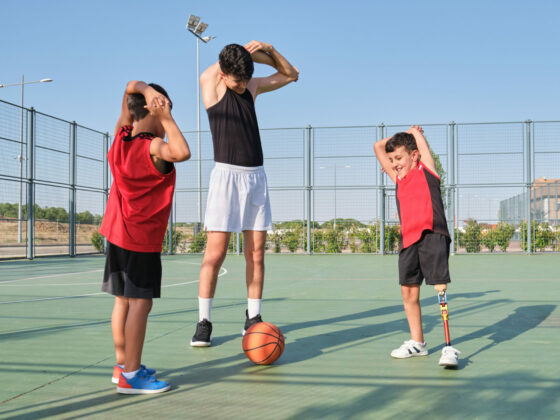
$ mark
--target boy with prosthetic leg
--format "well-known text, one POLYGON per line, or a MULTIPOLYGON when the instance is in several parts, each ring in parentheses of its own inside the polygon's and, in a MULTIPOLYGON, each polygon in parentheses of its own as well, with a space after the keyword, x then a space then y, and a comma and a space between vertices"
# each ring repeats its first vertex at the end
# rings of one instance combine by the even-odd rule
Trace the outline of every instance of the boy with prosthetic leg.
MULTIPOLYGON (((374 148, 377 157, 383 169, 396 184, 396 193, 397 207, 401 224, 401 235, 402 247, 399 253, 399 280, 405 311, 411 334, 411 339, 406 341, 398 348, 390 352, 393 358, 405 358, 428 355, 428 350, 424 341, 419 294, 419 288, 425 277, 427 284, 434 286, 439 295, 443 296, 450 281, 448 263, 450 239, 440 189, 440 180, 427 142, 423 134, 422 127, 413 126, 407 131, 376 142, 374 148)), ((452 347, 446 333, 446 345, 443 349, 439 364, 443 366, 457 367, 460 352, 452 347)))

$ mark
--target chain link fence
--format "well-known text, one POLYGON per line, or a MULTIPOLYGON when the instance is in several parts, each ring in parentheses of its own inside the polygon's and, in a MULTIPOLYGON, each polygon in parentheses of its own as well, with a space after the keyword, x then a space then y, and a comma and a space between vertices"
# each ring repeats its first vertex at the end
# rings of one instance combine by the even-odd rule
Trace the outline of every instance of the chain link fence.
POLYGON ((0 172, 0 258, 26 257, 31 259, 36 256, 55 255, 71 255, 103 251, 103 240, 96 235, 103 215, 108 185, 108 174, 106 156, 109 138, 107 134, 67 121, 0 100, 0 147, 3 151, 0 172))
MULTIPOLYGON (((270 253, 398 253, 400 231, 393 183, 381 170, 373 152, 374 141, 408 129, 408 125, 380 125, 376 126, 316 127, 261 129, 261 135, 275 229, 269 233, 266 249, 270 253)), ((560 121, 524 121, 518 122, 426 124, 423 128, 435 156, 442 183, 442 195, 452 239, 452 253, 529 252, 559 251, 560 236, 560 121)), ((56 254, 73 255, 103 250, 103 239, 96 233, 104 210, 110 179, 106 156, 110 141, 109 135, 29 109, 0 101, 0 145, 4 151, 0 168, 0 257, 28 257, 56 254)), ((177 179, 174 203, 163 251, 168 253, 203 252, 207 240, 203 227, 210 172, 214 166, 211 136, 208 131, 185 133, 193 154, 190 161, 176 165, 177 179), (196 153, 200 137, 200 156, 196 153)), ((242 254, 243 236, 232 234, 229 251, 242 254)))

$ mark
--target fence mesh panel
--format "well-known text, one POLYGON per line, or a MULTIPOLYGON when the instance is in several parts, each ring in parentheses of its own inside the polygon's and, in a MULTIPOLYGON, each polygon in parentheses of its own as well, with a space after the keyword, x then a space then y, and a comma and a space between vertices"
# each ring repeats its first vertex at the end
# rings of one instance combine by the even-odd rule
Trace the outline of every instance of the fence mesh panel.
MULTIPOLYGON (((409 129, 408 125, 353 127, 314 127, 262 129, 261 136, 275 230, 268 235, 267 252, 307 252, 308 248, 315 253, 373 253, 398 251, 399 223, 395 197, 395 187, 389 177, 381 172, 373 151, 374 141, 409 129)), ((537 252, 558 250, 560 231, 560 121, 426 124, 422 128, 434 154, 441 179, 442 196, 454 242, 454 252, 537 252)), ((28 109, 0 101, 0 145, 4 151, 0 168, 0 257, 18 257, 38 255, 96 252, 96 236, 112 179, 110 173, 104 174, 106 163, 105 148, 110 146, 110 137, 104 133, 28 109), (28 203, 34 203, 34 238, 27 238, 28 203), (28 163, 33 164, 33 177, 29 178, 28 163), (76 221, 72 230, 69 225, 70 219, 76 221), (34 141, 32 151, 26 146, 34 141), (33 161, 27 162, 30 151, 33 161)), ((212 138, 209 131, 200 131, 200 158, 198 154, 198 132, 185 132, 193 156, 189 162, 176 164, 177 178, 172 216, 174 252, 202 252, 205 246, 204 219, 210 174, 214 166, 212 138)), ((232 235, 229 252, 242 252, 243 236, 232 235)))

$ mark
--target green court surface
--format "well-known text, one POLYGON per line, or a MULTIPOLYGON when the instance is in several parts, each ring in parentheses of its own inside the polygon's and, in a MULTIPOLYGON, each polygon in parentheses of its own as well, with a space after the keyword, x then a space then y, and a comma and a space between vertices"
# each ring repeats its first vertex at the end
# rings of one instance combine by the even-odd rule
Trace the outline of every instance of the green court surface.
POLYGON ((114 359, 110 322, 113 297, 100 292, 104 257, 57 258, 0 262, 0 418, 120 418, 274 419, 497 418, 558 418, 560 411, 560 364, 557 359, 560 340, 560 254, 538 255, 464 255, 451 257, 452 283, 448 293, 452 344, 462 352, 458 370, 444 369, 437 365, 444 337, 436 294, 431 286, 422 286, 423 319, 430 356, 403 360, 392 359, 388 353, 409 337, 397 280, 397 256, 354 255, 317 256, 293 255, 268 255, 263 319, 279 326, 287 338, 283 356, 271 366, 254 366, 242 353, 240 333, 245 319, 244 257, 228 256, 221 271, 213 313, 213 347, 192 349, 189 344, 197 319, 197 281, 201 256, 164 256, 162 299, 156 300, 149 319, 143 362, 158 371, 158 377, 174 385, 169 392, 150 396, 118 395, 110 381, 114 359))

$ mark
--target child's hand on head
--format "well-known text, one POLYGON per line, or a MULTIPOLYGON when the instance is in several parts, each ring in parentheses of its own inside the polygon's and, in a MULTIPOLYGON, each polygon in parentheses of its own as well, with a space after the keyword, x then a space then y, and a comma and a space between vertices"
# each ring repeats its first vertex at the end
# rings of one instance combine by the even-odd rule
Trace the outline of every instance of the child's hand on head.
POLYGON ((170 101, 162 95, 162 98, 154 98, 151 103, 144 106, 150 113, 151 115, 156 117, 169 116, 170 114, 170 101))

